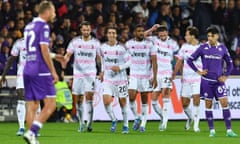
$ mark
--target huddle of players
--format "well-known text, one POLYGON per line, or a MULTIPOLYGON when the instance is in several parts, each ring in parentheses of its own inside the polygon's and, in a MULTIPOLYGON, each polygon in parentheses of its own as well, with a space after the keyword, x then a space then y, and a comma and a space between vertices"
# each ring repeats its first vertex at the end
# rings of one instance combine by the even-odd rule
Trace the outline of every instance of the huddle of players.
POLYGON ((100 42, 91 36, 91 26, 89 22, 83 22, 80 27, 81 35, 75 38, 69 43, 65 59, 68 61, 71 55, 74 54, 74 62, 73 66, 74 71, 73 80, 73 94, 78 95, 78 100, 77 109, 80 122, 79 132, 83 132, 86 127, 88 132, 92 131, 93 110, 93 102, 94 86, 96 75, 96 64, 101 65, 101 72, 99 77, 103 85, 103 101, 106 111, 112 122, 110 131, 115 133, 117 126, 117 120, 112 108, 112 97, 118 98, 122 112, 123 122, 122 133, 129 133, 127 107, 128 95, 130 108, 134 115, 135 119, 133 125, 133 130, 139 130, 143 133, 146 129, 148 109, 148 94, 151 93, 152 105, 155 111, 160 117, 160 123, 159 130, 163 131, 167 129, 168 117, 168 112, 171 107, 170 94, 172 87, 172 83, 178 71, 183 70, 182 75, 182 82, 181 95, 184 111, 188 118, 185 128, 188 131, 193 121, 194 123, 194 131, 199 133, 199 114, 200 94, 205 97, 206 105, 206 117, 208 121, 210 132, 210 137, 214 137, 215 133, 211 108, 213 97, 219 99, 223 109, 223 115, 227 129, 227 136, 232 137, 238 136, 231 129, 231 123, 230 112, 228 108, 226 93, 221 93, 218 91, 220 87, 224 92, 224 83, 232 67, 232 61, 225 46, 218 42, 218 30, 214 27, 210 27, 207 31, 209 41, 205 44, 200 44, 198 40, 198 29, 195 27, 188 27, 186 31, 186 43, 179 49, 178 43, 169 37, 166 25, 154 25, 151 29, 144 31, 143 25, 137 25, 134 29, 134 38, 128 41, 123 45, 117 41, 117 28, 113 27, 106 27, 105 33, 108 41, 101 45, 100 42), (87 111, 88 117, 86 126, 83 119, 83 96, 86 95, 87 111), (141 114, 137 114, 136 96, 139 91, 141 95, 141 114), (229 66, 227 73, 223 77, 222 66, 221 62, 224 58, 229 66), (160 107, 158 100, 161 91, 163 98, 163 108, 160 107), (220 49, 218 52, 221 59, 212 57, 216 53, 215 48, 220 49), (176 56, 177 62, 173 71, 172 69, 172 61, 176 56), (191 97, 193 97, 193 111, 189 107, 191 97), (213 63, 217 64, 217 70, 210 68, 213 63), (130 67, 129 79, 125 70, 130 67), (203 80, 205 85, 201 85, 201 93, 200 90, 200 84, 203 80), (154 31, 155 35, 147 36, 154 31), (216 72, 218 77, 213 76, 216 72), (210 64, 210 60, 215 62, 210 64), (206 88, 207 84, 211 88, 206 88), (203 52, 207 49, 210 51, 203 52))
MULTIPOLYGON (((153 109, 160 118, 159 130, 163 131, 167 129, 168 117, 168 112, 171 108, 170 95, 172 87, 172 83, 178 71, 182 71, 182 78, 181 97, 184 110, 188 118, 185 129, 189 130, 192 123, 194 122, 193 130, 199 133, 199 116, 200 92, 201 74, 205 89, 201 87, 201 96, 205 96, 206 106, 206 117, 208 121, 210 132, 210 137, 215 137, 215 132, 213 124, 212 108, 212 99, 215 97, 219 99, 223 109, 223 115, 227 129, 227 136, 237 136, 231 129, 230 112, 228 108, 226 93, 218 93, 219 86, 224 92, 224 82, 227 77, 221 77, 222 71, 221 59, 216 59, 221 62, 216 62, 214 66, 218 65, 218 70, 219 80, 212 76, 215 70, 209 70, 210 67, 204 58, 202 60, 197 57, 205 56, 199 49, 207 50, 213 47, 221 47, 219 52, 226 52, 221 54, 227 61, 229 66, 228 71, 231 71, 231 67, 232 63, 225 46, 217 42, 218 34, 216 28, 211 27, 207 30, 209 43, 201 45, 198 40, 198 31, 196 27, 188 27, 185 36, 186 43, 182 45, 180 51, 178 45, 174 40, 169 37, 166 25, 154 25, 151 29, 144 31, 143 25, 137 25, 134 30, 134 38, 126 42, 125 46, 117 42, 117 28, 113 27, 108 27, 105 32, 108 41, 101 45, 99 41, 91 36, 91 26, 89 22, 83 22, 80 27, 81 35, 73 39, 69 44, 67 48, 67 52, 64 58, 68 63, 71 56, 74 55, 73 74, 73 92, 77 97, 77 110, 80 124, 78 132, 83 132, 86 127, 88 132, 92 132, 93 110, 93 97, 95 88, 96 72, 97 74, 96 65, 100 65, 101 72, 99 77, 103 85, 103 100, 106 111, 111 119, 112 123, 110 130, 115 133, 117 126, 117 121, 112 108, 112 97, 118 98, 123 116, 123 124, 122 133, 129 133, 127 106, 127 99, 129 95, 129 104, 135 118, 133 125, 133 130, 139 130, 144 133, 146 127, 148 110, 148 94, 152 93, 151 97, 153 109), (138 114, 135 100, 138 92, 141 94, 141 114, 138 114), (84 123, 83 116, 84 110, 83 103, 84 97, 85 95, 87 106, 87 124, 84 123), (159 97, 161 91, 163 98, 163 109, 159 104, 159 97), (171 62, 176 57, 177 61, 173 71, 171 62), (193 110, 189 108, 191 97, 193 98, 193 110), (125 70, 130 67, 129 79, 125 70), (155 35, 147 36, 154 31, 155 35), (210 88, 205 87, 208 84, 210 88), (213 87, 213 83, 217 85, 213 87)), ((211 56, 205 57, 211 60, 211 56)), ((23 126, 19 126, 21 131, 23 126)))

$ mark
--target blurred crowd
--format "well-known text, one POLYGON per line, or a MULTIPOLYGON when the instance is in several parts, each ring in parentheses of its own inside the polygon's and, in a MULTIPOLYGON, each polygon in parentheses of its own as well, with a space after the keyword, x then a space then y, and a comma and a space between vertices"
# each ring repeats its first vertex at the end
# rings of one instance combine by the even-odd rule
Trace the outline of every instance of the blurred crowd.
MULTIPOLYGON (((106 40, 104 33, 104 29, 108 26, 116 26, 119 31, 118 39, 123 44, 133 37, 132 32, 133 27, 137 24, 142 24, 147 29, 158 23, 165 23, 167 24, 170 36, 176 40, 180 46, 184 43, 184 36, 186 27, 193 25, 199 28, 201 42, 206 42, 207 38, 205 32, 207 27, 211 25, 217 26, 221 34, 220 37, 220 42, 225 43, 229 49, 229 51, 234 61, 235 68, 232 74, 236 74, 240 75, 240 0, 214 0, 210 3, 203 3, 198 0, 189 0, 188 2, 184 3, 179 0, 139 0, 139 2, 128 0, 121 1, 113 0, 52 0, 55 5, 57 17, 55 22, 51 25, 51 44, 50 48, 55 52, 60 54, 64 54, 70 40, 75 36, 80 35, 78 27, 81 22, 88 21, 92 23, 92 35, 102 42, 106 40)), ((25 25, 32 20, 32 18, 37 16, 38 5, 41 0, 1 0, 0 3, 0 71, 1 74, 7 60, 10 55, 11 48, 16 39, 23 37, 23 30, 25 25)), ((65 70, 65 75, 72 75, 72 60, 65 70)), ((16 75, 17 64, 15 63, 11 68, 8 74, 11 75, 16 75)))

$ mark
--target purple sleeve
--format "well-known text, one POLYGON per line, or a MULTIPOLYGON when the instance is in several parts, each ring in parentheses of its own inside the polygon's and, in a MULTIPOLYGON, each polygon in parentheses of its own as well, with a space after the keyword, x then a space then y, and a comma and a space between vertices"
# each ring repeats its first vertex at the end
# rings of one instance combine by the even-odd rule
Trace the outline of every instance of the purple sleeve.
POLYGON ((50 41, 50 30, 48 25, 46 24, 43 25, 43 29, 44 30, 40 31, 40 36, 39 34, 40 40, 40 44, 45 44, 49 45, 50 41))
POLYGON ((200 55, 201 57, 201 47, 199 47, 187 60, 188 65, 196 72, 198 71, 198 68, 194 65, 193 61, 197 60, 200 55))
POLYGON ((225 75, 228 76, 230 75, 232 70, 233 70, 233 63, 230 55, 226 47, 225 48, 224 47, 225 51, 223 58, 225 61, 227 65, 227 66, 226 70, 225 75))

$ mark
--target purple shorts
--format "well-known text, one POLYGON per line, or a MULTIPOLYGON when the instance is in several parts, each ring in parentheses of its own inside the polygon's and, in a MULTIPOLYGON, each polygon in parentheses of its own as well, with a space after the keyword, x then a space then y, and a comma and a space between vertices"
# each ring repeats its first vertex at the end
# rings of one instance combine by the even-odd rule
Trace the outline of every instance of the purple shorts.
POLYGON ((24 81, 25 95, 25 99, 28 101, 35 101, 42 100, 47 97, 56 97, 56 91, 53 83, 53 79, 52 76, 34 76, 24 75, 24 81))
POLYGON ((227 96, 227 90, 225 84, 225 83, 216 82, 212 81, 208 81, 208 80, 201 79, 201 85, 200 92, 201 98, 206 99, 212 100, 214 97, 217 101, 220 98, 227 96))

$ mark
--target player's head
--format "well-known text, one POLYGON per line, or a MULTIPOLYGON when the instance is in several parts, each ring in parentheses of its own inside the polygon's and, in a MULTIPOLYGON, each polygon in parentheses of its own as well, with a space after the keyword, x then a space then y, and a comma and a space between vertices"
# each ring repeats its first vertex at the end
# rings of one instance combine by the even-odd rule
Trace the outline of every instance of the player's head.
POLYGON ((217 28, 215 26, 211 26, 207 28, 207 35, 208 41, 210 45, 216 45, 219 37, 219 33, 217 28))
POLYGON ((91 26, 90 22, 86 21, 85 21, 81 23, 79 27, 82 35, 84 38, 88 38, 90 36, 91 32, 91 26))
POLYGON ((116 42, 117 40, 117 28, 112 26, 108 26, 110 27, 106 27, 105 32, 105 34, 109 42, 116 42))
POLYGON ((139 24, 135 26, 134 31, 134 35, 137 41, 139 41, 143 40, 144 36, 144 26, 140 24, 139 24))
POLYGON ((45 20, 49 22, 49 21, 52 22, 53 22, 56 15, 55 12, 55 8, 52 2, 48 1, 42 1, 39 6, 39 16, 45 20))
POLYGON ((162 41, 165 41, 167 39, 168 35, 168 30, 166 25, 161 25, 157 28, 156 32, 157 30, 158 36, 162 41))
POLYGON ((192 26, 188 26, 190 27, 187 27, 185 34, 185 39, 187 43, 191 43, 192 41, 197 39, 199 35, 199 31, 196 27, 192 26))

